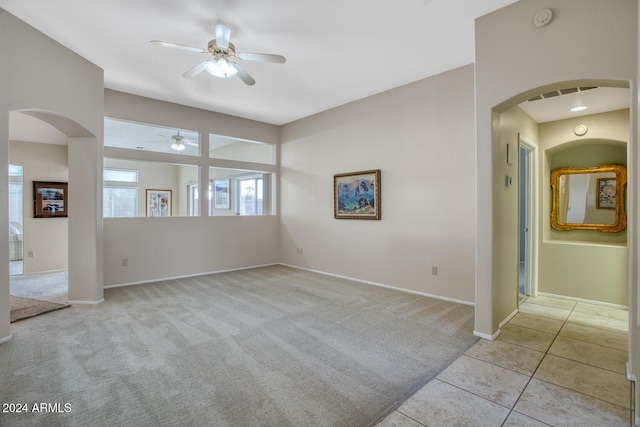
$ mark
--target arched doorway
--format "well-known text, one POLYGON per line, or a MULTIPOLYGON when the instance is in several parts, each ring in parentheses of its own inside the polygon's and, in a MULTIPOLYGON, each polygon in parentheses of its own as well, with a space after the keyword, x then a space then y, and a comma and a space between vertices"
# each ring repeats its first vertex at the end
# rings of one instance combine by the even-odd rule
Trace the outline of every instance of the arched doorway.
POLYGON ((83 303, 94 304, 102 301, 102 274, 101 223, 97 220, 99 203, 95 203, 99 191, 101 163, 101 157, 96 138, 91 132, 73 120, 54 112, 36 109, 21 109, 14 112, 46 122, 66 137, 68 142, 67 154, 68 172, 68 263, 68 299, 70 303, 83 303))
POLYGON ((12 299, 27 305, 37 305, 40 300, 65 304, 68 299, 68 220, 64 206, 64 199, 54 205, 62 209, 50 216, 38 215, 34 210, 34 182, 41 192, 45 190, 42 183, 60 183, 64 186, 68 181, 67 149, 68 137, 54 127, 39 119, 13 110, 9 115, 9 161, 10 165, 9 220, 9 242, 10 288, 12 299))
MULTIPOLYGON (((480 304, 476 306, 476 320, 490 314, 493 325, 491 334, 475 334, 492 340, 499 335, 501 326, 517 311, 517 292, 512 279, 516 276, 518 232, 517 227, 509 228, 509 221, 516 225, 518 221, 517 195, 512 195, 512 200, 506 194, 504 177, 511 173, 499 153, 506 150, 505 127, 512 127, 508 130, 516 133, 518 126, 505 119, 504 115, 524 101, 538 93, 546 93, 554 90, 585 85, 585 81, 570 81, 543 86, 520 94, 509 99, 493 109, 491 127, 493 158, 501 160, 492 163, 493 194, 492 207, 493 224, 491 248, 491 281, 488 286, 481 285, 477 290, 488 289, 492 296, 490 305, 480 304)), ((587 84, 594 86, 627 87, 630 109, 623 113, 626 120, 621 132, 599 129, 595 125, 584 142, 588 144, 603 140, 628 142, 623 149, 625 154, 623 162, 632 158, 633 146, 634 106, 628 82, 596 81, 591 79, 587 84), (627 135, 621 137, 620 133, 627 135)), ((629 231, 624 233, 624 242, 616 242, 611 251, 623 252, 623 263, 616 264, 624 270, 624 292, 627 296, 625 304, 618 302, 617 305, 629 305, 629 360, 635 360, 635 337, 633 333, 636 321, 636 307, 635 292, 629 267, 633 265, 632 243, 627 236, 632 236, 634 224, 629 220, 629 231)), ((538 242, 542 244, 554 239, 543 233, 549 229, 550 193, 550 176, 549 149, 554 147, 539 144, 540 199, 542 207, 539 211, 540 236, 538 242)), ((575 142, 574 126, 569 127, 564 142, 575 142)), ((633 194, 635 183, 631 178, 628 182, 627 194, 633 194)), ((630 362, 628 376, 634 378, 634 364, 630 362)), ((630 174, 635 174, 633 162, 629 161, 630 174)), ((592 245, 591 249, 598 250, 598 245, 592 245)), ((486 242, 479 241, 477 245, 482 246, 486 242)), ((598 298, 586 298, 596 302, 598 298)), ((481 271, 483 266, 477 266, 481 271)), ((542 246, 539 251, 545 250, 542 246)))

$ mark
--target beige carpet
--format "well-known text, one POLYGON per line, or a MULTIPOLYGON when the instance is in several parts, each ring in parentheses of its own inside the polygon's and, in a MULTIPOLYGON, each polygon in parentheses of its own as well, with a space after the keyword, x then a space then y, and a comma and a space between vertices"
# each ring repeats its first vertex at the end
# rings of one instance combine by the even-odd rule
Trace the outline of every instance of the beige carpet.
POLYGON ((472 307, 278 265, 104 290, 105 303, 94 306, 77 305, 67 310, 12 325, 13 339, 0 345, 0 402, 19 403, 60 402, 63 412, 50 413, 0 413, 0 426, 22 427, 79 426, 197 426, 358 427, 373 426, 455 360, 478 340, 473 334, 474 311, 472 307), (64 404, 70 404, 70 412, 64 411, 64 404))
POLYGON ((10 321, 11 323, 40 315, 46 313, 68 307, 71 305, 57 303, 29 298, 26 298, 10 295, 10 321))

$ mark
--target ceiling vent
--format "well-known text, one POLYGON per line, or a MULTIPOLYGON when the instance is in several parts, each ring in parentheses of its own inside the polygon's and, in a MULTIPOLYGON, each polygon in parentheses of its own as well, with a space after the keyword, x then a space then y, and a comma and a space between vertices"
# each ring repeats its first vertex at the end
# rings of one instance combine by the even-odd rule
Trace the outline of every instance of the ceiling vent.
POLYGON ((529 102, 539 100, 551 98, 559 96, 571 94, 579 92, 583 92, 589 90, 597 88, 598 87, 578 87, 574 88, 568 88, 549 92, 536 96, 532 98, 528 99, 529 102))

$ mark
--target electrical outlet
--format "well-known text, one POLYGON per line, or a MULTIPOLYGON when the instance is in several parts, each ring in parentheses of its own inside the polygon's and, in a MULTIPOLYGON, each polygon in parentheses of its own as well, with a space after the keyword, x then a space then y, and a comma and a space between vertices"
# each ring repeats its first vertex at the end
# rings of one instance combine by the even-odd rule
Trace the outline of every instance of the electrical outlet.
POLYGON ((28 257, 35 257, 35 250, 29 250, 28 253, 28 257))
POLYGON ((296 248, 296 254, 300 255, 303 254, 303 248, 296 248))
POLYGON ((123 258, 122 261, 121 265, 124 267, 127 267, 128 265, 128 260, 127 258, 123 258))
POLYGON ((432 275, 437 275, 438 273, 438 268, 437 266, 433 266, 432 269, 432 275))

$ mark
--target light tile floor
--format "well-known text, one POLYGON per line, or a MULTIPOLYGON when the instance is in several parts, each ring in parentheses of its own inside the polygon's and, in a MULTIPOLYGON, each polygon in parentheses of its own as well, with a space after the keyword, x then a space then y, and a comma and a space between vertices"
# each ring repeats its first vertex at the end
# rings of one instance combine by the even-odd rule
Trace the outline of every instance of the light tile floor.
POLYGON ((627 345, 627 311, 618 309, 540 296, 527 299, 520 307, 519 313, 504 326, 496 341, 481 340, 380 423, 377 427, 504 426, 592 426, 596 427, 630 426, 634 415, 632 396, 632 383, 626 379, 627 345))

